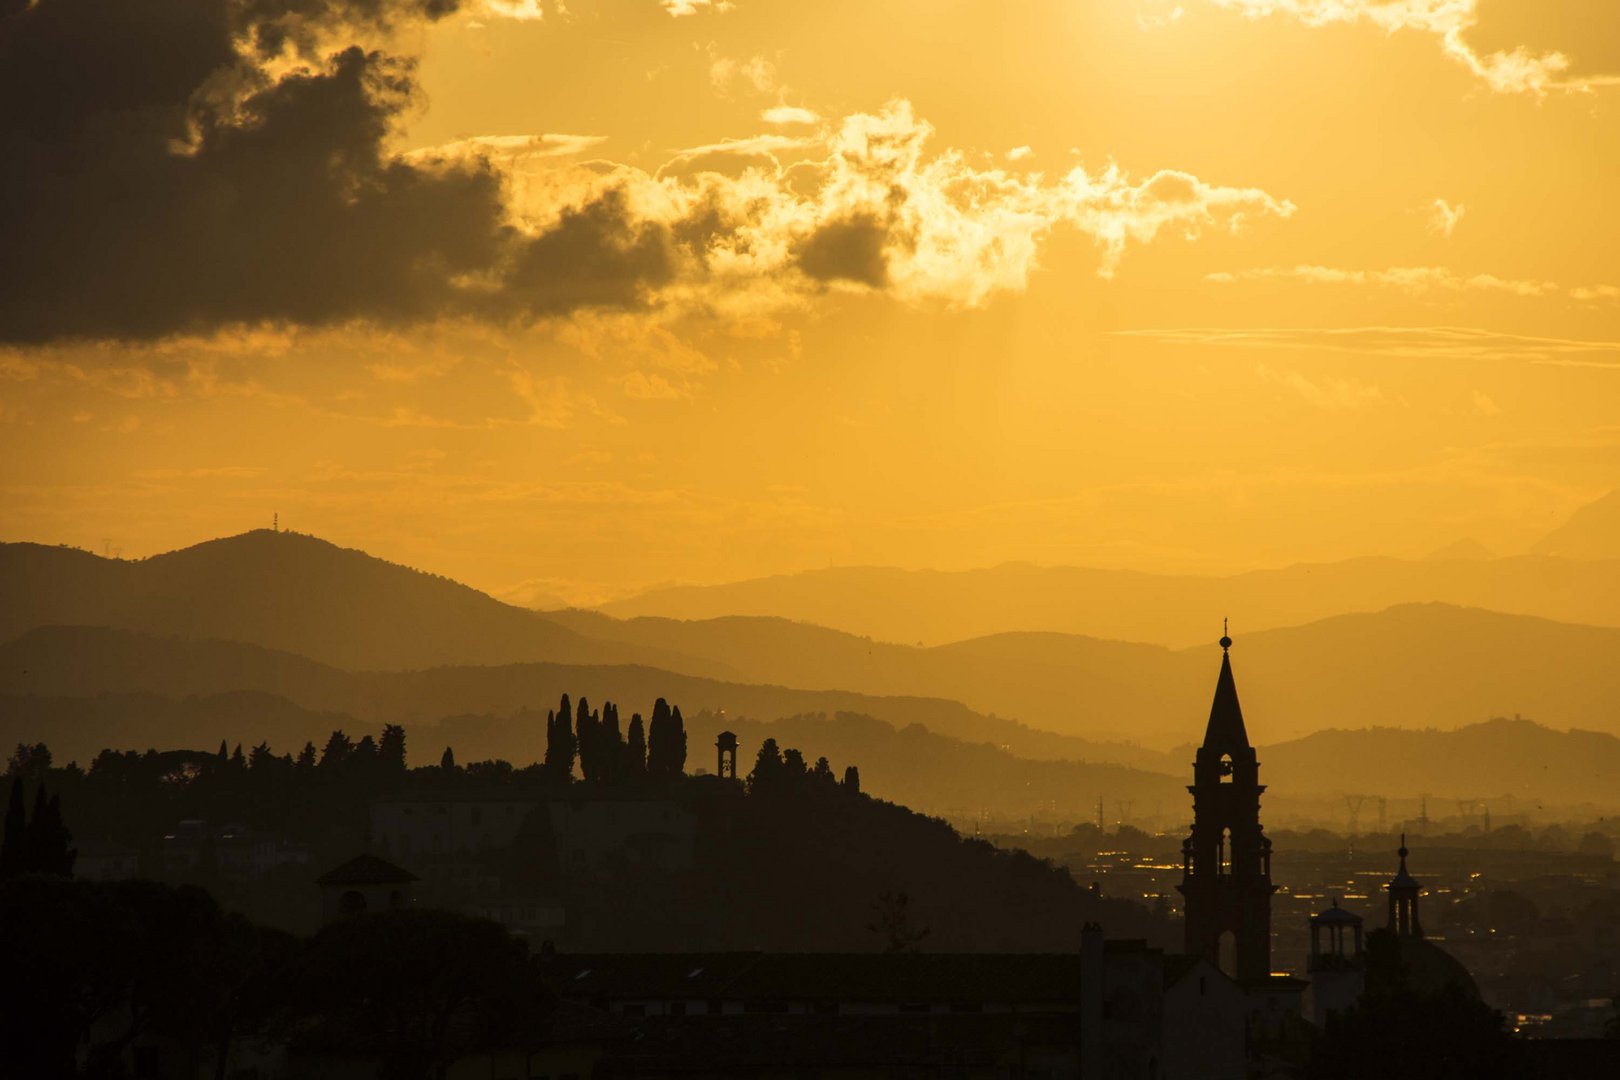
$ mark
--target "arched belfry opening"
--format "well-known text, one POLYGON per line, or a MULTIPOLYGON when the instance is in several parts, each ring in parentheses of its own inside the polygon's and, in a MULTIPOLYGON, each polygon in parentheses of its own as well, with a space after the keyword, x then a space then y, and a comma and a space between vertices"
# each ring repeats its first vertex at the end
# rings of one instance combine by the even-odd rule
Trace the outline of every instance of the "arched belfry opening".
POLYGON ((1220 641, 1223 656, 1203 742, 1195 754, 1193 783, 1187 788, 1193 797, 1194 822, 1183 847, 1184 875, 1178 889, 1184 897, 1185 950, 1223 968, 1241 982, 1259 982, 1270 977, 1270 899, 1274 890, 1270 873, 1271 842, 1264 836, 1259 814, 1264 785, 1259 783, 1258 760, 1247 735, 1230 661, 1231 638, 1224 634, 1220 641))

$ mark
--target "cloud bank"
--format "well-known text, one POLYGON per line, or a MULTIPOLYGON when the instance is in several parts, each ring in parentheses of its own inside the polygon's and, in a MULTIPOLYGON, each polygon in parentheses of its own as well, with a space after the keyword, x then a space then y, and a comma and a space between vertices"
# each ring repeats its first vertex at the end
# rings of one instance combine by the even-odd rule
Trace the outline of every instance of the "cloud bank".
POLYGON ((1222 186, 1170 169, 1137 179, 1112 166, 1056 176, 974 167, 960 151, 931 149, 933 130, 904 100, 828 123, 806 108, 768 110, 765 120, 794 130, 691 148, 655 170, 575 159, 602 140, 582 135, 486 135, 400 154, 388 147, 416 93, 412 60, 384 51, 394 29, 452 14, 457 0, 172 0, 141 6, 113 0, 0 0, 0 101, 27 103, 0 111, 0 225, 0 341, 22 344, 70 340, 151 340, 241 326, 408 325, 447 317, 519 325, 589 309, 747 311, 804 303, 825 291, 880 291, 901 300, 971 306, 1024 286, 1051 231, 1068 227, 1095 239, 1104 276, 1114 273, 1130 245, 1292 214, 1293 205, 1256 188, 1222 186))

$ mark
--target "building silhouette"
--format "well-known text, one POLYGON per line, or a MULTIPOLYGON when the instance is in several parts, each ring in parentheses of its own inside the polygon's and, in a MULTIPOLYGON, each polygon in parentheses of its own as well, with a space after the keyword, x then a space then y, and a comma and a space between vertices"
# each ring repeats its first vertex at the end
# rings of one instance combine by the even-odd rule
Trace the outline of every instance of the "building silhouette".
POLYGON ((406 909, 413 905, 417 875, 373 854, 364 852, 322 875, 317 881, 320 890, 323 921, 330 922, 335 919, 375 912, 406 909))
POLYGON ((1451 989, 1472 1000, 1481 999, 1477 983, 1464 965, 1451 954, 1425 936, 1419 915, 1419 900, 1422 890, 1421 883, 1408 871, 1407 860, 1410 853, 1403 833, 1397 872, 1385 886, 1388 896, 1388 923, 1386 927, 1396 943, 1401 972, 1409 987, 1419 993, 1433 994, 1451 989))
POLYGON ((1345 1011, 1356 1003, 1365 988, 1365 958, 1362 917, 1340 907, 1336 898, 1328 908, 1310 918, 1311 943, 1308 964, 1310 1020, 1322 1028, 1331 1014, 1345 1011))
POLYGON ((1399 866, 1397 874, 1387 885, 1389 912, 1388 929, 1399 937, 1423 940, 1424 936, 1419 915, 1419 897, 1422 885, 1409 873, 1407 866, 1408 849, 1406 845, 1406 837, 1403 832, 1398 852, 1399 866))
POLYGON ((718 734, 716 743, 717 751, 717 759, 716 776, 726 780, 737 780, 737 770, 738 738, 732 731, 723 731, 718 734))
POLYGON ((1259 782, 1259 763, 1247 735, 1230 662, 1231 637, 1222 636, 1223 657, 1203 742, 1196 754, 1193 785, 1194 817, 1191 833, 1183 844, 1184 876, 1178 888, 1185 900, 1185 951, 1213 962, 1242 983, 1253 983, 1270 977, 1270 900, 1275 889, 1271 877, 1271 845, 1260 824, 1260 797, 1266 787, 1259 782))

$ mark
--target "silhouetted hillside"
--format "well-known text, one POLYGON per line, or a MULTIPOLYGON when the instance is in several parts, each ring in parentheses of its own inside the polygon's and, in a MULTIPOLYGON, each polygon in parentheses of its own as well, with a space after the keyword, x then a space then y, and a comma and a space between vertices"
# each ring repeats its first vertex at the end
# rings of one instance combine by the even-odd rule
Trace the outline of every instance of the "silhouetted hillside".
POLYGON ((1584 560, 1609 560, 1620 558, 1620 490, 1616 490, 1577 510, 1566 523, 1550 533, 1535 545, 1533 550, 1536 554, 1584 560))
POLYGON ((1370 612, 1406 602, 1441 602, 1595 625, 1620 626, 1620 545, 1611 545, 1604 555, 1582 553, 1587 562, 1538 555, 1497 559, 1455 558, 1412 560, 1365 558, 1216 577, 1154 575, 1138 572, 1013 564, 963 572, 915 571, 870 567, 827 569, 720 585, 664 588, 601 606, 617 617, 654 616, 699 620, 734 615, 773 616, 809 622, 891 642, 935 644, 1007 632, 1042 631, 1181 646, 1218 638, 1219 617, 1230 615, 1241 634, 1355 612, 1370 612))
POLYGON ((588 642, 564 627, 449 580, 396 565, 307 536, 260 530, 137 561, 110 560, 76 549, 27 544, 0 544, 0 641, 48 625, 98 625, 199 639, 216 638, 280 649, 344 668, 395 670, 455 663, 505 663, 533 660, 563 662, 672 664, 677 658, 588 642))
MULTIPOLYGON (((1516 711, 1551 723, 1620 733, 1620 668, 1609 660, 1620 650, 1620 629, 1583 626, 1428 603, 1326 619, 1305 625, 1239 635, 1233 655, 1252 738, 1270 743, 1328 727, 1453 727, 1516 711)), ((1134 739, 1157 746, 1176 745, 1201 732, 1219 656, 1212 644, 1179 650, 1043 632, 1007 633, 924 649, 870 641, 779 619, 731 618, 688 623, 648 618, 618 622, 585 613, 556 613, 575 630, 637 647, 675 649, 727 658, 754 679, 803 686, 844 688, 883 695, 931 694, 960 700, 975 710, 1101 744, 1134 739)), ((1094 759, 1152 767, 1151 759, 1126 746, 1092 745, 1084 751, 1094 759)), ((1019 739, 1014 751, 1027 756, 1075 756, 1073 750, 1019 739)), ((948 734, 1012 742, 1008 736, 929 725, 948 734)))
MULTIPOLYGON (((687 622, 657 618, 618 620, 594 612, 568 611, 547 614, 582 635, 631 647, 669 651, 677 647, 691 654, 729 662, 750 681, 811 689, 841 689, 886 696, 931 696, 961 701, 980 714, 1014 718, 1022 724, 1101 742, 1129 739, 1176 740, 1178 725, 1206 705, 1211 673, 1191 658, 1180 658, 1162 647, 1050 634, 1022 634, 931 648, 889 644, 786 619, 737 617, 687 622), (1162 691, 1158 685, 1169 669, 1181 672, 1162 691), (1112 725, 1127 718, 1131 727, 1123 730, 1112 725)), ((1030 733, 980 719, 971 730, 924 721, 937 731, 959 737, 1005 743, 1026 757, 1074 757, 1078 748, 1058 742, 1043 742, 1030 733)), ((1085 749, 1094 759, 1133 763, 1137 750, 1126 744, 1085 749)))
MULTIPOLYGON (((141 692, 176 698, 249 690, 276 695, 311 711, 345 713, 371 725, 384 722, 431 723, 455 714, 504 717, 567 693, 649 703, 660 695, 684 702, 690 710, 769 719, 800 714, 851 712, 874 716, 898 728, 919 723, 935 733, 1000 744, 1028 757, 1112 760, 1114 753, 1149 759, 1152 753, 1130 746, 1098 746, 979 714, 954 701, 920 697, 886 697, 842 691, 811 691, 723 682, 636 666, 538 664, 440 668, 407 672, 347 672, 288 654, 237 643, 167 638, 93 627, 50 627, 0 645, 0 694, 72 697, 141 692)), ((491 752, 518 754, 518 749, 499 748, 491 752)))

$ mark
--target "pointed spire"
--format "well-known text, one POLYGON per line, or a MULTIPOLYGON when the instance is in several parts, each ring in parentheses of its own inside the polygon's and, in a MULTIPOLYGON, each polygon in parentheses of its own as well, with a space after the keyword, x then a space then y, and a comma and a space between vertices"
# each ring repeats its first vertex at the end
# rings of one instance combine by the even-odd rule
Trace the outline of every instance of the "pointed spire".
POLYGON ((1213 700, 1203 746, 1228 750, 1249 747, 1249 743, 1230 664, 1229 651, 1232 641, 1226 633, 1223 620, 1223 636, 1220 641, 1223 651, 1222 663, 1213 700))
POLYGON ((1407 866, 1407 858, 1409 851, 1406 845, 1406 835, 1403 831, 1401 835, 1401 844, 1398 849, 1399 863, 1398 872, 1388 885, 1391 890, 1406 889, 1415 890, 1420 887, 1420 883, 1409 873, 1407 866))

